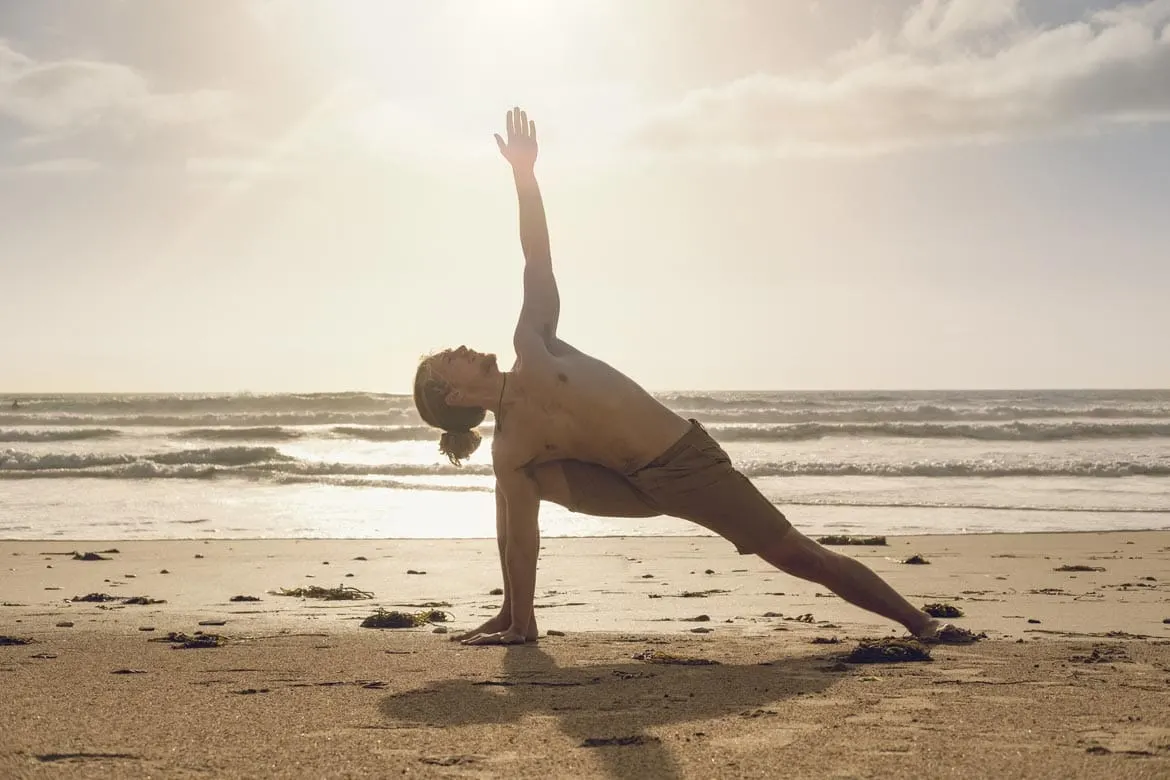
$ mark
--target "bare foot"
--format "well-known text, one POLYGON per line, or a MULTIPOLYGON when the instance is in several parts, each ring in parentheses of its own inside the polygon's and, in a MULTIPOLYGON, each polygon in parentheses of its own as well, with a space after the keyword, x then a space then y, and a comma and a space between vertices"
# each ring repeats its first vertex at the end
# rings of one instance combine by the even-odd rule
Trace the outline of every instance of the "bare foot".
MULTIPOLYGON (((462 642, 479 635, 490 634, 496 634, 507 631, 511 624, 511 616, 501 613, 474 629, 449 636, 450 641, 462 642)), ((538 637, 538 627, 534 616, 530 621, 528 631, 526 635, 526 641, 535 641, 538 637)))

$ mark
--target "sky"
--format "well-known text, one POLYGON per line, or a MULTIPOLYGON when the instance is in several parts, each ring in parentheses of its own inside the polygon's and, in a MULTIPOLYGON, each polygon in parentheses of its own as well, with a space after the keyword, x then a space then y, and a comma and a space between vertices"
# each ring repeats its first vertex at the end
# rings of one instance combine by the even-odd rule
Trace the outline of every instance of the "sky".
POLYGON ((524 106, 538 125, 542 183, 562 301, 559 336, 657 390, 1170 387, 1170 0, 1121 3, 1072 0, 557 0, 220 0, 39 0, 0 7, 0 392, 341 391, 407 392, 420 355, 463 343, 510 359, 522 270, 512 178, 492 139, 512 104, 524 106))

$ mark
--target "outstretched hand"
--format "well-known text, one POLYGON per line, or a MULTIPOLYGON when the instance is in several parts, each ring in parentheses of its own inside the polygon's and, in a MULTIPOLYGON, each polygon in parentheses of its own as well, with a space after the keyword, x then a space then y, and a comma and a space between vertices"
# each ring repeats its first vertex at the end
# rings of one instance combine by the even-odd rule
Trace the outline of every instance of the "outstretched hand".
POLYGON ((506 139, 497 133, 494 137, 501 153, 516 171, 531 171, 534 167, 538 152, 535 122, 528 119, 527 113, 516 107, 508 112, 506 119, 506 139))

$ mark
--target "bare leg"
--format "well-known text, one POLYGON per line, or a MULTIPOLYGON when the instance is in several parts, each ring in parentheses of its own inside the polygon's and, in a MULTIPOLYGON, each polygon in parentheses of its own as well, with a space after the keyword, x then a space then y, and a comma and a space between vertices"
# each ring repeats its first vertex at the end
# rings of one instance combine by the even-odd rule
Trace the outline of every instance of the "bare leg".
POLYGON ((791 575, 822 585, 850 603, 899 623, 916 636, 931 635, 938 627, 940 622, 913 606, 875 573, 859 561, 823 547, 794 529, 790 529, 776 544, 757 553, 762 559, 791 575))

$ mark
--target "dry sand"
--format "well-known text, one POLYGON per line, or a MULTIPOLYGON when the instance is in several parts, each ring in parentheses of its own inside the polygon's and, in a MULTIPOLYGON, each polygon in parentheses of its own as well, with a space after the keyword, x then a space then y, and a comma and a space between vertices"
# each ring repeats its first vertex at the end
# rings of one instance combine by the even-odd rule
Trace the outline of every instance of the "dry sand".
POLYGON ((975 645, 932 647, 930 662, 855 664, 840 661, 862 638, 901 635, 901 630, 710 538, 546 539, 542 551, 537 604, 540 629, 563 632, 526 647, 464 648, 425 628, 373 631, 358 624, 377 608, 413 610, 444 602, 453 629, 471 627, 496 612, 500 574, 493 541, 334 541, 0 542, 0 635, 33 641, 0 647, 0 777, 767 777, 1170 777, 1170 607, 1170 531, 890 538, 889 547, 836 547, 867 562, 916 603, 949 602, 967 613, 955 622, 989 635, 975 645), (313 585, 355 587, 375 594, 372 600, 329 602, 272 595, 271 590, 313 585), (221 647, 179 650, 160 640, 169 632, 220 634, 221 647), (648 649, 718 662, 708 665, 657 664, 634 658, 648 649), (74 560, 71 554, 113 549, 101 561, 74 560), (118 598, 104 603, 71 601, 92 592, 118 598), (166 601, 160 604, 125 604, 132 595, 166 601), (925 556, 930 565, 902 564, 912 552, 925 556), (1055 571, 1065 565, 1095 567, 1092 571, 1055 571))

